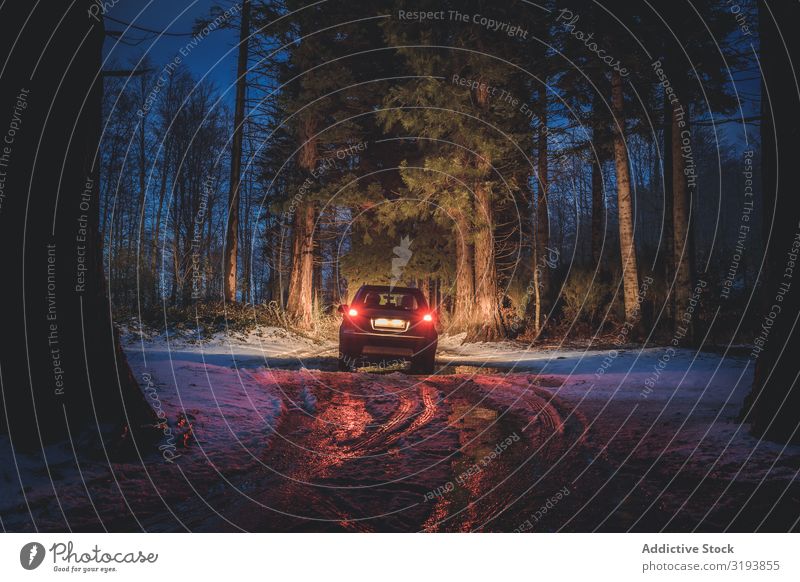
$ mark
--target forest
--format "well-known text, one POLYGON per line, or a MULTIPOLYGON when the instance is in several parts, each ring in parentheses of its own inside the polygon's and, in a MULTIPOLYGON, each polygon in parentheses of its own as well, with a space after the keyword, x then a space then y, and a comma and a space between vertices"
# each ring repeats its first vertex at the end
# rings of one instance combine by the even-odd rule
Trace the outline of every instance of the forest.
POLYGON ((110 67, 133 71, 131 76, 105 78, 101 226, 113 304, 134 314, 206 302, 272 305, 298 328, 311 331, 363 283, 389 283, 398 247, 403 254, 402 281, 426 290, 451 333, 467 332, 469 341, 611 337, 626 322, 636 334, 668 343, 685 316, 691 321, 681 343, 696 345, 695 330, 719 312, 711 344, 751 341, 758 317, 738 323, 760 269, 762 208, 759 183, 758 71, 748 52, 753 41, 754 5, 734 15, 726 3, 701 2, 702 21, 682 2, 655 12, 645 5, 621 11, 627 23, 591 2, 572 2, 570 9, 511 2, 501 8, 482 2, 424 2, 412 13, 390 3, 374 17, 364 2, 306 6, 298 2, 244 2, 240 11, 213 10, 196 28, 233 27, 241 30, 236 83, 224 89, 195 77, 180 63, 155 63, 147 56, 110 67), (616 34, 624 25, 646 31, 624 42, 616 34), (645 33, 667 25, 675 37, 645 33))
POLYGON ((6 342, 0 360, 0 527, 15 531, 797 531, 800 373, 797 360, 800 295, 794 278, 800 247, 794 171, 800 147, 800 88, 793 59, 800 41, 786 27, 800 21, 800 3, 771 0, 624 1, 341 0, 213 0, 149 8, 97 0, 57 1, 58 10, 35 5, 28 19, 2 15, 3 36, 13 41, 0 71, 0 267, 8 280, 0 288, 6 342))

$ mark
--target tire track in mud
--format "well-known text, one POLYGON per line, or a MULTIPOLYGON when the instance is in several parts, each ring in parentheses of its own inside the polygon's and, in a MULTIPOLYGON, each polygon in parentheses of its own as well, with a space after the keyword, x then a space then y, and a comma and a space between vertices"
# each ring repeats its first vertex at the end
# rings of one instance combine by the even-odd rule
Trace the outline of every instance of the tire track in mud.
POLYGON ((440 496, 422 529, 429 531, 511 531, 519 528, 530 512, 553 493, 557 484, 564 482, 564 475, 579 471, 581 453, 585 440, 585 419, 552 394, 534 385, 540 379, 519 375, 453 378, 444 381, 455 384, 447 398, 462 414, 453 420, 463 425, 466 417, 483 418, 484 422, 478 422, 474 436, 462 428, 460 434, 461 451, 474 463, 465 469, 463 460, 454 462, 452 486, 440 496), (481 448, 495 442, 494 454, 481 456, 481 448), (549 479, 547 473, 556 463, 561 466, 549 479), (519 436, 519 441, 509 441, 509 435, 519 436), (538 480, 539 484, 523 495, 538 480))
MULTIPOLYGON (((352 374, 315 373, 311 383, 298 376, 299 384, 294 390, 312 392, 316 401, 316 412, 312 415, 295 407, 284 422, 287 438, 276 441, 265 462, 287 477, 270 479, 260 500, 277 511, 262 510, 254 511, 251 503, 242 508, 234 522, 247 530, 286 531, 374 531, 413 530, 424 517, 426 509, 420 505, 425 486, 415 478, 436 463, 436 455, 445 455, 449 446, 439 446, 440 450, 422 451, 403 443, 403 439, 424 433, 427 426, 443 415, 437 406, 438 390, 405 375, 379 376, 352 374)), ((446 463, 440 464, 420 479, 442 479, 437 474, 446 475, 446 463)))
MULTIPOLYGON (((363 402, 350 395, 356 385, 343 379, 337 383, 337 390, 326 393, 320 391, 316 375, 306 370, 298 372, 275 372, 276 379, 281 385, 286 411, 281 418, 274 437, 262 460, 264 467, 252 475, 245 486, 248 494, 255 502, 242 496, 230 503, 224 512, 233 523, 247 531, 292 531, 302 523, 310 524, 309 529, 334 529, 326 521, 346 518, 325 497, 315 494, 314 479, 331 473, 342 459, 335 451, 335 443, 360 436, 372 420, 363 402), (310 407, 304 402, 311 395, 316 410, 306 410, 310 407)), ((217 528, 227 529, 224 524, 215 524, 217 528)))
POLYGON ((451 479, 436 491, 432 492, 435 500, 431 513, 421 528, 425 531, 470 531, 505 504, 506 498, 496 485, 510 472, 520 452, 521 426, 510 417, 505 415, 477 392, 474 378, 453 376, 437 379, 437 383, 446 393, 445 401, 449 404, 451 411, 449 418, 450 425, 458 429, 459 443, 458 453, 451 461, 451 479), (509 438, 517 450, 503 448, 501 457, 497 451, 498 443, 507 443, 509 438))
POLYGON ((580 474, 591 456, 588 435, 589 424, 584 414, 565 402, 555 394, 539 386, 555 388, 561 386, 561 380, 550 378, 529 377, 523 405, 515 407, 514 414, 529 417, 523 430, 528 437, 530 455, 508 482, 511 494, 508 506, 482 525, 486 529, 506 531, 517 531, 529 529, 541 531, 556 531, 561 523, 572 515, 578 497, 572 489, 573 479, 580 474), (551 499, 558 493, 566 490, 569 497, 559 495, 558 510, 547 515, 547 520, 540 523, 537 516, 535 525, 530 520, 544 508, 551 506, 551 499))
POLYGON ((427 384, 421 384, 419 388, 423 406, 422 412, 416 417, 407 430, 410 435, 430 422, 435 416, 438 409, 437 401, 438 390, 427 384))
POLYGON ((401 396, 399 404, 387 421, 379 425, 377 429, 369 432, 366 436, 347 446, 344 453, 352 458, 363 454, 367 454, 376 449, 376 445, 385 444, 390 436, 395 433, 397 428, 409 423, 411 418, 411 414, 415 406, 415 402, 410 398, 401 396))
POLYGON ((378 429, 350 447, 350 451, 365 455, 385 454, 388 446, 411 436, 434 419, 439 409, 437 402, 439 393, 437 389, 423 382, 417 382, 418 385, 414 399, 402 398, 400 404, 387 422, 381 425, 378 429))
POLYGON ((256 499, 273 510, 263 509, 244 499, 233 513, 224 512, 238 526, 251 531, 511 531, 580 468, 586 423, 582 417, 527 375, 435 376, 427 378, 395 374, 388 375, 306 372, 282 377, 288 399, 302 402, 301 393, 311 394, 316 404, 313 414, 299 406, 289 407, 280 427, 283 438, 276 438, 263 460, 274 472, 253 477, 256 499), (526 495, 520 494, 539 481, 526 495))

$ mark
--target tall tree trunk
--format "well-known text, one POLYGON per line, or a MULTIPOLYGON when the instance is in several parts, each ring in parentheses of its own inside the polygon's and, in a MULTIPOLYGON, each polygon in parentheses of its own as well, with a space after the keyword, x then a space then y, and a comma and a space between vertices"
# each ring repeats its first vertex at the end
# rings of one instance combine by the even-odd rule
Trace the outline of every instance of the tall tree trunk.
POLYGON ((240 30, 240 38, 238 52, 235 111, 234 116, 234 130, 232 142, 231 171, 228 205, 228 216, 225 246, 224 269, 224 297, 227 302, 236 302, 238 237, 239 221, 239 192, 241 185, 241 166, 243 143, 243 133, 249 38, 250 0, 243 0, 240 30))
POLYGON ((540 275, 540 262, 536 236, 537 227, 536 198, 535 192, 531 188, 526 206, 530 209, 529 222, 529 237, 531 253, 530 261, 531 269, 531 281, 526 290, 525 320, 526 334, 530 336, 535 340, 541 330, 541 300, 540 275))
POLYGON ((533 273, 533 278, 532 282, 533 290, 533 336, 535 340, 538 337, 542 330, 541 312, 542 298, 540 277, 541 273, 539 253, 535 239, 532 249, 533 273))
POLYGON ((269 271, 265 289, 266 301, 278 301, 277 286, 279 278, 276 271, 278 264, 277 265, 278 256, 277 245, 274 225, 270 224, 272 219, 268 216, 266 219, 267 228, 266 226, 267 245, 264 257, 269 271))
POLYGON ((476 224, 474 245, 475 249, 475 296, 472 322, 464 342, 494 341, 508 337, 501 318, 498 303, 498 291, 495 255, 494 226, 494 216, 490 189, 482 182, 478 182, 475 187, 475 204, 476 224))
POLYGON ((591 237, 591 251, 593 264, 603 272, 602 261, 602 252, 604 240, 605 224, 605 209, 604 190, 602 172, 602 161, 597 159, 593 161, 591 178, 592 198, 591 237))
POLYGON ((672 111, 671 133, 672 159, 672 185, 673 263, 675 271, 674 292, 674 323, 676 334, 680 328, 685 328, 685 337, 691 342, 693 335, 692 318, 688 311, 692 293, 693 277, 692 272, 693 268, 691 234, 691 201, 685 173, 686 161, 682 151, 682 145, 685 139, 690 139, 688 124, 689 111, 676 101, 672 111))
MULTIPOLYGON (((0 421, 16 449, 41 449, 42 443, 78 438, 79 433, 87 438, 76 451, 76 462, 85 463, 89 454, 96 455, 101 443, 109 453, 120 440, 112 438, 155 420, 129 367, 113 324, 102 264, 102 241, 99 235, 99 146, 102 110, 102 81, 101 68, 104 26, 89 16, 90 0, 51 2, 47 10, 37 12, 36 25, 26 30, 10 55, 3 82, 0 110, 21 117, 10 156, 4 155, 2 163, 8 196, 0 207, 0 264, 4 273, 24 273, 18 282, 0 286, 0 303, 4 306, 3 331, 11 339, 0 351, 0 384, 2 390, 0 421)), ((25 11, 4 15, 2 27, 22 31, 25 11)), ((23 490, 33 484, 19 483, 23 490)))
POLYGON ((603 173, 603 166, 606 159, 607 145, 607 130, 601 110, 603 106, 601 95, 598 91, 593 98, 593 115, 594 119, 593 134, 594 159, 592 164, 591 187, 591 250, 593 265, 600 271, 601 276, 605 274, 602 259, 602 251, 605 237, 606 212, 603 173))
POLYGON ((313 266, 314 245, 313 238, 315 212, 313 204, 307 202, 298 206, 295 212, 292 245, 292 253, 293 263, 290 277, 287 310, 289 315, 300 329, 307 330, 311 329, 313 324, 313 303, 312 288, 314 271, 313 266))
POLYGON ((203 266, 203 278, 205 283, 204 298, 207 301, 212 299, 212 294, 216 287, 214 274, 212 253, 214 236, 213 219, 212 221, 214 206, 213 196, 208 198, 205 221, 207 227, 205 241, 204 243, 206 260, 203 266))
MULTIPOLYGON (((495 222, 491 191, 483 179, 479 177, 474 186, 473 216, 474 232, 473 240, 474 250, 474 296, 467 327, 465 342, 492 341, 508 337, 499 312, 494 230, 495 222)), ((486 109, 489 105, 488 83, 481 83, 480 88, 474 92, 476 105, 481 109, 486 109)), ((481 175, 486 175, 492 168, 491 161, 486 154, 475 162, 481 175)))
POLYGON ((626 122, 622 81, 620 74, 614 70, 612 74, 612 105, 614 116, 615 129, 614 134, 614 146, 616 170, 618 205, 619 234, 622 265, 625 319, 628 325, 635 325, 639 319, 638 296, 638 271, 634 238, 633 215, 633 203, 632 199, 628 157, 624 134, 626 122))
POLYGON ((287 238, 286 234, 288 229, 286 222, 287 218, 284 214, 280 219, 279 223, 275 225, 274 242, 273 272, 271 276, 273 283, 273 299, 277 302, 279 307, 283 309, 286 307, 286 290, 285 271, 291 271, 291 256, 286 254, 287 238), (288 270, 286 267, 288 261, 288 270))
MULTIPOLYGON (((287 313, 300 329, 309 330, 313 325, 313 282, 314 250, 314 223, 315 209, 312 201, 305 199, 297 203, 293 217, 293 236, 291 262, 291 271, 288 290, 287 313)), ((302 122, 300 137, 303 144, 299 156, 299 166, 309 172, 315 169, 318 159, 316 131, 316 119, 309 117, 302 122)))
MULTIPOLYGON (((546 88, 542 87, 540 91, 540 126, 539 130, 537 163, 538 169, 538 196, 536 208, 537 219, 536 234, 537 255, 542 258, 547 256, 550 239, 550 229, 548 205, 549 177, 548 152, 548 105, 546 88)), ((539 260, 539 286, 541 299, 544 303, 544 308, 549 310, 551 301, 551 290, 549 266, 546 261, 539 260)))
MULTIPOLYGON (((313 313, 319 313, 321 309, 323 300, 323 250, 321 241, 313 246, 313 260, 312 267, 313 271, 312 284, 313 308, 313 313)), ((322 217, 318 214, 315 214, 315 223, 319 223, 322 217)))
POLYGON ((456 221, 457 232, 455 233, 456 255, 455 298, 453 304, 452 331, 456 333, 466 330, 472 320, 475 297, 474 266, 474 252, 471 240, 471 227, 469 219, 465 216, 461 210, 455 210, 454 214, 456 221))
POLYGON ((789 263, 800 239, 800 223, 797 212, 797 190, 794 165, 800 157, 800 101, 796 92, 782 89, 785 79, 792 75, 793 66, 791 57, 800 51, 800 43, 796 34, 791 34, 790 27, 800 20, 800 5, 794 2, 767 2, 760 0, 758 4, 762 71, 761 130, 763 198, 763 234, 766 256, 764 278, 761 286, 755 344, 750 356, 756 359, 753 387, 745 401, 741 416, 751 424, 752 435, 781 442, 800 443, 800 357, 800 334, 798 330, 800 315, 800 283, 796 279, 797 272, 789 263))
MULTIPOLYGON (((664 192, 663 219, 662 226, 664 234, 662 241, 662 249, 660 254, 664 257, 664 275, 667 288, 671 287, 674 283, 673 279, 675 274, 674 267, 674 256, 673 203, 674 199, 673 190, 673 132, 672 105, 669 100, 669 95, 665 91, 663 112, 664 124, 664 136, 663 153, 664 159, 663 170, 664 192)), ((665 312, 668 321, 674 321, 675 314, 674 295, 670 293, 666 301, 665 312)))
POLYGON ((191 173, 187 168, 187 174, 186 179, 181 182, 181 205, 182 211, 179 219, 183 221, 183 231, 185 234, 182 239, 183 246, 179 250, 181 270, 179 277, 181 285, 180 294, 180 301, 183 308, 192 304, 192 290, 193 280, 192 271, 193 267, 192 262, 192 244, 193 232, 192 228, 193 224, 191 218, 193 216, 192 207, 192 201, 194 198, 189 182, 191 179, 191 173))
POLYGON ((431 308, 433 301, 431 297, 431 289, 430 280, 428 277, 424 277, 418 280, 417 284, 422 293, 431 308))
POLYGON ((151 269, 154 279, 152 303, 156 306, 163 294, 158 258, 159 240, 164 201, 166 193, 168 170, 168 163, 167 150, 165 150, 159 193, 158 205, 156 211, 156 215, 150 253, 151 257, 151 269))
MULTIPOLYGON (((247 181, 247 188, 244 197, 244 219, 242 223, 242 240, 244 241, 243 250, 242 289, 241 297, 243 302, 248 303, 253 303, 253 238, 251 212, 251 196, 253 185, 252 172, 247 181)), ((247 151, 253 151, 249 147, 247 151)))
MULTIPOLYGON (((143 238, 145 221, 146 177, 145 171, 146 163, 146 122, 147 116, 145 115, 139 119, 138 138, 138 175, 139 197, 137 209, 139 213, 139 224, 137 246, 141 249, 143 246, 143 238)), ((139 79, 142 96, 142 108, 146 96, 145 91, 145 78, 142 74, 139 79)))
MULTIPOLYGON (((179 287, 180 265, 180 255, 179 251, 180 241, 180 197, 174 193, 179 187, 176 182, 173 186, 173 196, 174 202, 172 210, 173 214, 172 227, 173 225, 173 236, 171 241, 172 259, 172 284, 170 294, 170 304, 174 306, 177 302, 179 287)), ((180 174, 176 172, 175 180, 178 181, 182 180, 180 174)))

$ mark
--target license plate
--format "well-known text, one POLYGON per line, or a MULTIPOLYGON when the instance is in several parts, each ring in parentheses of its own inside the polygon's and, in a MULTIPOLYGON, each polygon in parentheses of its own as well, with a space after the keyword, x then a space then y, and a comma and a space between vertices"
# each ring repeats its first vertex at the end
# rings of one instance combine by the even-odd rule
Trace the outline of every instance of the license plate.
POLYGON ((373 324, 375 328, 399 329, 401 330, 406 328, 407 322, 406 320, 398 319, 381 318, 377 318, 373 320, 373 324))

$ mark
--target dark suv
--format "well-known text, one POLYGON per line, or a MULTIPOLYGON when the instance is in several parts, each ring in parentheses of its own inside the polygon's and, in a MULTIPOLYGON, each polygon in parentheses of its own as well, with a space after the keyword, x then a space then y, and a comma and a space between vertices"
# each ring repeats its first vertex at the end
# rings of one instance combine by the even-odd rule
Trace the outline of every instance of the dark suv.
POLYGON ((410 360, 412 372, 427 374, 433 373, 438 338, 435 313, 430 309, 423 293, 417 288, 366 285, 359 289, 350 305, 341 305, 338 310, 344 315, 339 332, 339 371, 351 371, 360 359, 400 358, 410 360))

